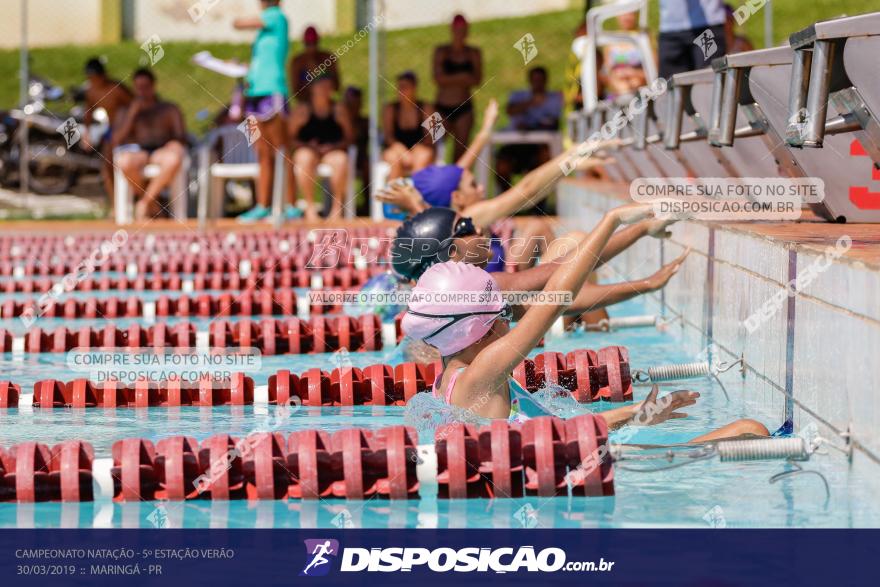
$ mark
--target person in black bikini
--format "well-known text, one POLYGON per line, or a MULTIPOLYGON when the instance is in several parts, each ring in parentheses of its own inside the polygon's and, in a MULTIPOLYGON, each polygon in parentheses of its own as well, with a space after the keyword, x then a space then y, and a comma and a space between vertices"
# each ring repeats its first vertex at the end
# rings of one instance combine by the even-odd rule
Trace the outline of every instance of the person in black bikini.
POLYGON ((353 132, 350 116, 343 105, 335 103, 332 98, 333 80, 325 77, 313 82, 309 101, 297 106, 292 113, 290 135, 294 137, 293 146, 294 150, 293 161, 297 187, 306 202, 304 217, 308 222, 319 219, 314 204, 314 196, 318 165, 322 163, 330 166, 332 170, 330 180, 332 204, 328 219, 340 219, 348 179, 348 158, 347 147, 353 142, 353 132))
POLYGON ((385 148, 382 159, 390 165, 389 181, 419 171, 432 163, 435 153, 430 136, 421 124, 435 112, 431 106, 418 99, 417 94, 417 76, 409 71, 398 75, 397 82, 398 100, 385 106, 383 114, 383 131, 385 139, 385 148))
POLYGON ((473 105, 471 101, 472 88, 479 85, 482 79, 482 57, 480 49, 466 44, 468 29, 467 20, 461 15, 456 15, 451 24, 452 40, 450 44, 440 46, 435 49, 433 59, 433 75, 438 88, 435 107, 442 118, 447 133, 452 136, 454 143, 453 161, 459 159, 467 149, 474 120, 473 105))

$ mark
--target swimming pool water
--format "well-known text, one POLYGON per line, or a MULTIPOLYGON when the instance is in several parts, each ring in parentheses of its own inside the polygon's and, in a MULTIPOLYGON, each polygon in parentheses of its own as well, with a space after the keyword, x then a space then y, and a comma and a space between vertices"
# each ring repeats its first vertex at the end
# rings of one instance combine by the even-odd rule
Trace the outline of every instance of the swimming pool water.
MULTIPOLYGON (((616 496, 604 498, 538 498, 482 500, 440 500, 430 497, 403 502, 330 499, 317 502, 154 502, 114 504, 107 501, 82 504, 0 504, 0 527, 154 527, 152 514, 159 508, 169 527, 363 527, 367 528, 552 527, 716 526, 739 527, 864 527, 880 525, 880 508, 875 496, 880 480, 852 474, 842 454, 815 455, 803 468, 823 472, 832 490, 827 504, 823 484, 816 475, 798 475, 770 484, 769 477, 794 467, 783 462, 721 463, 717 460, 698 462, 668 471, 640 472, 624 469, 666 465, 666 461, 629 462, 615 468, 616 496)), ((77 437, 93 443, 98 457, 108 456, 112 442, 127 437, 161 438, 182 433, 200 440, 220 432, 242 436, 276 422, 272 406, 252 406, 133 410, 10 410, 0 413, 0 446, 34 439, 48 444, 77 437)), ((629 442, 643 444, 680 443, 739 417, 757 418, 772 431, 782 424, 782 415, 757 412, 738 373, 730 372, 722 376, 732 400, 728 403, 717 384, 708 380, 692 380, 664 389, 691 388, 703 394, 697 405, 687 409, 689 417, 638 430, 629 442)), ((545 347, 532 353, 621 345, 629 347, 633 368, 695 360, 682 352, 677 328, 662 332, 650 327, 607 333, 577 333, 559 337, 547 336, 545 347)), ((300 408, 278 426, 279 433, 315 427, 331 432, 353 425, 374 428, 403 423, 405 407, 300 408)), ((52 377, 64 380, 78 377, 66 367, 63 353, 19 356, 0 355, 0 378, 15 381, 28 390, 36 380, 52 377)), ((330 354, 264 356, 260 373, 250 373, 257 385, 265 384, 270 374, 283 367, 297 373, 313 367, 333 368, 330 354)), ((382 362, 397 364, 404 359, 392 350, 348 355, 354 367, 382 362)), ((637 302, 615 307, 616 316, 645 313, 637 302)), ((584 410, 600 411, 618 405, 603 403, 582 406, 584 410)), ((644 398, 649 388, 636 386, 636 401, 644 398)), ((424 487, 427 496, 433 488, 424 487)))

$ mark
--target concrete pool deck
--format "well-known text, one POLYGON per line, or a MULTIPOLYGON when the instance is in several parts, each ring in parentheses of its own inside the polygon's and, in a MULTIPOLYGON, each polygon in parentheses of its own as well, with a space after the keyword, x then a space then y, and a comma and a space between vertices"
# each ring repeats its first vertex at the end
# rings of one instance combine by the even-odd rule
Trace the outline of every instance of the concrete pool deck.
MULTIPOLYGON (((793 423, 795 432, 814 422, 820 434, 843 447, 847 430, 851 434, 855 467, 876 467, 880 462, 880 275, 880 225, 830 224, 806 214, 802 223, 710 223, 695 221, 682 222, 673 226, 670 240, 643 239, 603 269, 602 278, 612 282, 645 277, 692 246, 691 254, 680 271, 663 291, 651 295, 654 310, 676 318, 688 353, 698 354, 714 344, 719 360, 745 359, 747 388, 753 392, 744 400, 781 421, 793 423), (852 239, 852 247, 838 258, 826 256, 844 234, 852 239), (812 278, 793 297, 786 292, 786 285, 809 272, 812 278)), ((605 211, 629 199, 626 185, 569 178, 561 183, 557 197, 560 221, 568 228, 589 229, 605 211)))

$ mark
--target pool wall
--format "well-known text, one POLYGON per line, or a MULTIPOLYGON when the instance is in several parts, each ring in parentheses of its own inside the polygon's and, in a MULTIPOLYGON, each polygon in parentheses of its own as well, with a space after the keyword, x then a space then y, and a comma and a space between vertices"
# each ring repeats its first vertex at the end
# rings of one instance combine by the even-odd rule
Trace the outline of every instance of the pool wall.
MULTIPOLYGON (((644 238, 603 268, 600 274, 605 282, 644 278, 679 255, 688 245, 693 250, 680 271, 662 291, 651 295, 650 308, 670 319, 679 317, 670 327, 679 330, 687 352, 697 355, 712 345, 722 361, 744 357, 747 367, 744 401, 781 422, 792 422, 796 432, 815 421, 821 435, 843 445, 840 433, 850 430, 854 441, 854 468, 871 470, 867 477, 875 478, 880 470, 880 297, 880 267, 845 255, 835 259, 824 255, 828 246, 769 237, 746 226, 680 222, 672 227, 672 237, 665 240, 644 238), (809 272, 816 275, 795 297, 784 294, 788 282, 809 272), (773 310, 750 331, 743 322, 763 307, 773 310)), ((607 210, 620 204, 626 187, 571 179, 562 182, 558 191, 558 216, 567 228, 589 230, 607 210)), ((846 234, 846 225, 838 225, 841 234, 846 234)))

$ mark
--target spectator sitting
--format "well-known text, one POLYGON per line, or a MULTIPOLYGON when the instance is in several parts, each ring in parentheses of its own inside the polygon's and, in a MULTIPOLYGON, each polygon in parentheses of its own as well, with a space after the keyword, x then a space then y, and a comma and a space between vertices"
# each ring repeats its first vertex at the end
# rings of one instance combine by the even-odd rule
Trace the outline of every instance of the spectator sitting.
MULTIPOLYGON (((606 98, 611 99, 623 96, 630 96, 647 83, 645 74, 642 65, 642 55, 635 44, 626 42, 615 42, 603 48, 599 78, 603 89, 603 94, 606 98)), ((638 24, 638 12, 631 12, 617 16, 619 30, 629 32, 637 30, 638 24)))
MULTIPOLYGON (((138 69, 133 76, 134 98, 129 107, 120 111, 118 123, 114 127, 113 145, 117 148, 116 162, 131 185, 135 197, 139 199, 135 207, 135 219, 142 220, 157 214, 156 201, 161 191, 171 183, 179 171, 186 153, 186 134, 183 116, 177 105, 160 99, 155 90, 155 75, 147 69, 138 69), (160 173, 145 186, 143 171, 148 164, 156 164, 160 169, 160 173)), ((186 194, 171 194, 171 198, 186 197, 186 194)))
MULTIPOLYGON (((133 98, 131 91, 121 82, 112 79, 107 76, 105 67, 99 58, 91 58, 85 65, 86 84, 85 89, 85 113, 82 121, 87 127, 93 123, 96 109, 101 108, 106 112, 108 122, 113 123, 118 119, 120 110, 129 106, 133 98)), ((102 176, 108 198, 113 194, 112 138, 112 124, 110 125, 98 144, 89 143, 88 133, 83 134, 84 146, 100 152, 104 161, 102 168, 102 176)), ((113 202, 111 197, 111 207, 113 202)))
MULTIPOLYGON (((562 93, 547 90, 548 74, 544 67, 533 67, 528 73, 529 90, 517 90, 510 95, 506 111, 510 119, 510 128, 514 130, 527 131, 544 130, 557 131, 563 106, 562 93)), ((526 172, 536 168, 550 159, 549 149, 546 144, 513 144, 503 146, 499 149, 496 159, 496 172, 503 190, 510 189, 513 174, 526 172)))
POLYGON ((397 79, 398 100, 385 106, 383 114, 383 132, 385 140, 385 148, 382 158, 390 165, 389 180, 395 179, 416 172, 430 165, 435 157, 435 151, 429 133, 421 123, 432 116, 434 109, 417 98, 417 76, 409 71, 399 75, 397 79))
POLYGON ((325 76, 313 82, 309 101, 298 105, 292 112, 290 134, 293 138, 294 153, 293 157, 297 187, 306 202, 304 218, 310 222, 319 219, 314 204, 315 185, 318 165, 322 163, 329 165, 332 169, 330 180, 332 203, 328 219, 340 219, 348 180, 348 158, 347 147, 352 143, 354 135, 349 114, 344 106, 333 101, 333 80, 325 76))
POLYGON ((308 102, 311 90, 311 84, 318 78, 329 78, 332 82, 332 92, 339 91, 339 82, 340 76, 337 59, 330 53, 319 48, 320 38, 315 26, 309 26, 304 32, 303 38, 304 46, 303 52, 295 55, 291 61, 290 70, 290 82, 292 86, 292 94, 299 102, 308 102))

